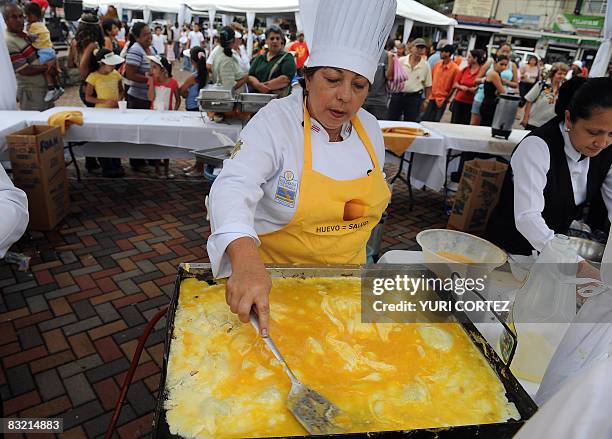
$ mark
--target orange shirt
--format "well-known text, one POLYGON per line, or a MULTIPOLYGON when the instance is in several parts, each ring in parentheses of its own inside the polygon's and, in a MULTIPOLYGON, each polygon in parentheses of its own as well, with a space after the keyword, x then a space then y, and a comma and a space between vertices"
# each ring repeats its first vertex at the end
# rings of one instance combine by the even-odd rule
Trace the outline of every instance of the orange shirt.
POLYGON ((429 100, 435 100, 438 107, 442 107, 443 103, 451 93, 454 82, 460 70, 458 66, 453 62, 451 61, 445 65, 441 59, 432 67, 432 88, 429 100))
POLYGON ((308 47, 305 41, 300 43, 299 41, 294 41, 288 49, 289 52, 296 52, 296 68, 300 70, 303 66, 309 55, 308 47))

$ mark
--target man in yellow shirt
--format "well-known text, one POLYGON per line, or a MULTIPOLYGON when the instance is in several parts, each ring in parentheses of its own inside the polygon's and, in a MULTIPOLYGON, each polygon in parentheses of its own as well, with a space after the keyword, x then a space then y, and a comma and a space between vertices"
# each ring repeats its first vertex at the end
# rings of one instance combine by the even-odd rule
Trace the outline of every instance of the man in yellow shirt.
POLYGON ((28 23, 27 28, 28 35, 32 42, 32 46, 36 49, 40 64, 53 65, 54 68, 50 68, 44 75, 48 86, 48 90, 44 98, 45 102, 51 102, 56 100, 64 93, 64 89, 59 85, 59 66, 57 62, 57 57, 50 38, 50 33, 47 27, 42 21, 42 10, 39 4, 35 3, 27 3, 24 8, 25 15, 28 23))
POLYGON ((427 47, 425 41, 421 38, 417 38, 410 44, 408 49, 409 55, 399 58, 400 64, 407 73, 407 77, 402 92, 396 93, 392 93, 389 108, 389 120, 402 120, 402 115, 404 121, 419 122, 419 117, 421 110, 423 99, 428 99, 432 83, 432 78, 429 64, 422 57, 425 53, 427 47))

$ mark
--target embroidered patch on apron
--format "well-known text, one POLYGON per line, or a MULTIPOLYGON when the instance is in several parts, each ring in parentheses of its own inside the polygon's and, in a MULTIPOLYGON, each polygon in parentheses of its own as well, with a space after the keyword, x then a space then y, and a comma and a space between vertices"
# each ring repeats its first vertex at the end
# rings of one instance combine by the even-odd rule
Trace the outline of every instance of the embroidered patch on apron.
POLYGON ((280 204, 287 207, 294 208, 298 185, 298 181, 294 179, 294 173, 291 171, 285 171, 278 179, 277 187, 274 199, 276 203, 280 204))

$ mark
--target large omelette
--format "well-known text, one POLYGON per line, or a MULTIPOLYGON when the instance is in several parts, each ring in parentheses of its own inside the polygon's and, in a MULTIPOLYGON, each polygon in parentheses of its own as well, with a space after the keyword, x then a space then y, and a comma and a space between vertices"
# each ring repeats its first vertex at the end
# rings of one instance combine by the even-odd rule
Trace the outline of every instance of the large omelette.
MULTIPOLYGON (((290 367, 301 381, 318 391, 346 412, 353 421, 352 431, 400 430, 502 422, 511 418, 520 419, 515 406, 507 400, 503 386, 460 326, 454 323, 403 323, 361 324, 360 282, 358 278, 337 279, 313 278, 309 279, 274 279, 271 294, 271 334, 290 367)), ((255 437, 301 435, 307 434, 284 405, 291 382, 251 325, 242 324, 225 303, 224 284, 211 286, 195 279, 187 279, 182 282, 168 367, 167 383, 168 395, 165 405, 170 432, 188 438, 255 437)))

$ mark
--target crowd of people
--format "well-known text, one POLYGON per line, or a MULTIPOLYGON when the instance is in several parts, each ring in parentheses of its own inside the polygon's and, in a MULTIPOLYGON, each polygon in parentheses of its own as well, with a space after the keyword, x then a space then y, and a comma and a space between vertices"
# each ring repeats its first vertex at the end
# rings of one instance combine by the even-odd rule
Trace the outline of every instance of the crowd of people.
POLYGON ((560 85, 567 79, 578 76, 587 77, 588 71, 579 60, 570 66, 560 62, 548 65, 533 54, 520 66, 514 61, 512 44, 504 43, 495 49, 490 57, 483 49, 473 49, 465 56, 458 55, 454 46, 441 39, 431 50, 423 38, 416 38, 406 45, 398 41, 387 45, 387 53, 382 57, 379 66, 382 74, 378 78, 386 87, 377 87, 375 83, 373 89, 378 95, 380 102, 388 102, 387 108, 379 107, 376 114, 379 118, 417 122, 424 121, 439 122, 448 108, 451 123, 470 125, 491 126, 500 94, 513 94, 521 96, 521 105, 524 109, 521 125, 529 130, 542 125, 554 117, 554 109, 560 85))
MULTIPOLYGON (((128 109, 177 110, 184 99, 186 111, 198 111, 197 95, 209 83, 239 92, 248 91, 287 96, 302 74, 309 52, 303 33, 289 33, 277 26, 272 26, 255 38, 252 54, 247 53, 244 28, 236 22, 219 30, 202 29, 200 24, 148 24, 137 20, 131 27, 118 18, 116 9, 109 5, 101 14, 84 13, 80 19, 68 53, 68 67, 77 70, 81 80, 79 94, 84 106, 116 109, 124 99, 128 109), (181 85, 172 76, 172 68, 190 73, 181 85)), ((517 66, 512 55, 512 46, 506 42, 496 48, 491 56, 481 49, 473 49, 464 57, 456 53, 456 47, 442 40, 430 47, 424 39, 416 38, 406 44, 390 39, 381 56, 364 107, 378 119, 413 121, 440 121, 447 110, 451 112, 451 123, 491 126, 500 93, 520 93, 524 109, 521 124, 526 129, 538 128, 553 117, 559 85, 572 76, 587 76, 586 68, 578 61, 571 66, 557 62, 547 69, 543 61, 532 55, 524 65, 517 66)), ((18 100, 22 110, 47 110, 62 94, 57 57, 42 19, 44 12, 37 3, 28 3, 22 8, 13 4, 5 8, 4 17, 7 24, 7 42, 18 84, 18 100)), ((124 172, 119 159, 87 158, 86 167, 92 171, 101 167, 105 177, 122 177, 124 172)), ((129 163, 135 171, 150 172, 145 160, 134 158, 129 163)), ((160 178, 174 178, 168 171, 162 172, 158 163, 152 162, 160 178)), ((201 167, 195 166, 185 171, 188 176, 202 176, 201 167)), ((222 120, 223 114, 214 114, 214 120, 222 120)))
MULTIPOLYGON (((130 27, 119 19, 115 8, 107 7, 103 14, 85 13, 80 18, 67 55, 67 68, 77 71, 80 78, 79 95, 84 106, 102 108, 118 108, 123 100, 130 109, 178 110, 183 99, 186 111, 198 111, 199 107, 196 99, 201 89, 212 83, 239 93, 247 90, 284 96, 290 93, 291 83, 309 55, 303 33, 291 35, 290 41, 279 26, 271 26, 255 42, 253 52, 250 57, 245 46, 243 27, 238 23, 204 34, 199 23, 165 26, 137 21, 130 27), (180 85, 172 74, 174 68, 190 73, 180 85)), ((42 111, 51 108, 64 91, 58 80, 60 72, 48 29, 43 22, 44 12, 37 3, 28 3, 23 8, 13 3, 4 8, 3 13, 7 28, 7 44, 18 86, 17 97, 21 110, 33 110, 42 111)), ((86 166, 89 171, 101 169, 104 177, 122 177, 126 174, 118 158, 97 158, 87 157, 86 166)), ((158 161, 150 161, 158 178, 173 178, 166 161, 163 172, 158 161)), ((136 171, 146 172, 150 170, 144 159, 132 158, 129 165, 136 171)), ((186 170, 186 176, 201 177, 202 173, 199 165, 186 170)), ((216 113, 213 119, 218 120, 224 116, 216 113)))

